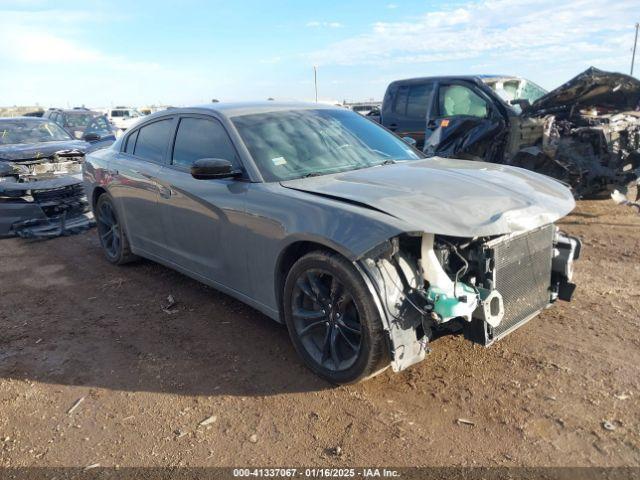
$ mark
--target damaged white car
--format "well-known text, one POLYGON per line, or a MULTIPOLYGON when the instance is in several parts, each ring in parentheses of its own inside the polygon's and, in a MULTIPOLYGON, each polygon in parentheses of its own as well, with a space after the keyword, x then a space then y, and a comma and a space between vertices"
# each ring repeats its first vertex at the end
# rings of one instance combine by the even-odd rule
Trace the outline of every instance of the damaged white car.
POLYGON ((253 104, 218 104, 167 111, 151 115, 129 131, 110 148, 88 155, 84 167, 85 186, 96 216, 99 237, 107 260, 118 265, 142 256, 167 265, 239 299, 287 326, 294 345, 306 365, 319 375, 336 384, 357 382, 390 366, 399 372, 424 359, 432 340, 445 333, 462 332, 471 340, 488 346, 534 317, 557 299, 571 299, 573 266, 580 253, 580 240, 561 233, 554 224, 576 206, 571 193, 561 182, 520 168, 477 162, 427 157, 380 126, 349 110, 313 105, 269 102, 253 104))

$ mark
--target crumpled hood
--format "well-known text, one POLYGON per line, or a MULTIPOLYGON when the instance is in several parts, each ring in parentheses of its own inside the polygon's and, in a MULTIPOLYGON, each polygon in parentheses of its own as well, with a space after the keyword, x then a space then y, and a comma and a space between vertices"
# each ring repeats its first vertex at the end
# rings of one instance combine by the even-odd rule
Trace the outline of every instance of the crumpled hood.
POLYGON ((434 157, 426 160, 412 161, 328 175, 280 182, 284 187, 358 203, 386 213, 407 223, 412 230, 461 237, 492 236, 528 230, 551 223, 568 214, 576 205, 569 189, 562 184, 548 177, 520 168, 488 163, 434 157))
POLYGON ((637 110, 640 106, 640 81, 633 77, 624 74, 604 71, 591 67, 575 77, 537 100, 527 109, 527 114, 539 114, 569 109, 576 106, 581 107, 599 106, 613 110, 617 112, 637 110))
POLYGON ((89 143, 78 140, 66 140, 62 141, 46 142, 38 143, 22 144, 0 145, 0 161, 18 161, 49 157, 58 151, 76 149, 84 152, 90 147, 89 143))

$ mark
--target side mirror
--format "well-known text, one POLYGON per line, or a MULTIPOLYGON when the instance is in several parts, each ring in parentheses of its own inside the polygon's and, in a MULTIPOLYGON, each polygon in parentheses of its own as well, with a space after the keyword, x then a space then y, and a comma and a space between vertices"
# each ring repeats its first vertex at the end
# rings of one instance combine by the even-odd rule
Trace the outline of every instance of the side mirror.
POLYGON ((416 148, 417 142, 414 138, 407 136, 403 137, 402 136, 402 140, 409 145, 416 148))
POLYGON ((84 141, 89 142, 95 142, 100 140, 102 138, 96 133, 86 133, 82 138, 84 141))
POLYGON ((191 175, 196 179, 218 179, 235 177, 239 175, 239 171, 234 171, 231 162, 225 159, 205 158, 203 159, 195 160, 191 168, 191 175))
POLYGON ((523 111, 528 108, 531 104, 529 100, 527 99, 514 99, 509 102, 512 105, 518 105, 523 111))

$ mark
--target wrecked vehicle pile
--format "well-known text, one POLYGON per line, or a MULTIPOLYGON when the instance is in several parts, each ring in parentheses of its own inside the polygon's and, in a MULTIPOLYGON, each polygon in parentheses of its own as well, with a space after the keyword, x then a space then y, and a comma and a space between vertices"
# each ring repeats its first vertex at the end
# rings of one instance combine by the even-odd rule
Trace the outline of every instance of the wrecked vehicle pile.
POLYGON ((522 167, 551 176, 570 185, 576 197, 588 196, 618 189, 625 190, 628 184, 638 180, 640 165, 640 81, 626 75, 601 71, 592 67, 549 93, 528 80, 517 77, 493 76, 455 76, 418 78, 393 82, 386 91, 380 120, 383 125, 399 134, 413 137, 427 155, 479 160, 522 167))
POLYGON ((68 133, 52 122, 36 118, 0 119, 0 237, 16 235, 27 238, 42 238, 77 233, 93 226, 94 222, 82 185, 81 170, 89 143, 73 140, 68 133))
MULTIPOLYGON (((638 179, 640 172, 640 81, 624 74, 604 72, 592 67, 558 88, 537 100, 529 106, 524 105, 523 117, 538 123, 535 132, 535 146, 525 146, 522 142, 512 141, 509 152, 517 152, 506 162, 544 173, 569 183, 580 197, 627 186, 638 179)), ((528 129, 526 121, 521 124, 523 130, 528 129)))

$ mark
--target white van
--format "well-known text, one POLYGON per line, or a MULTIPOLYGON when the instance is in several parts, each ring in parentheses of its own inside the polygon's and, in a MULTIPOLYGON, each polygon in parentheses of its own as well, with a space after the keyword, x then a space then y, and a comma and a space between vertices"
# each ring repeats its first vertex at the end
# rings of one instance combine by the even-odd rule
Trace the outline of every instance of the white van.
POLYGON ((116 135, 118 136, 129 128, 143 116, 137 109, 126 107, 117 107, 113 108, 107 109, 105 113, 116 131, 116 135))

